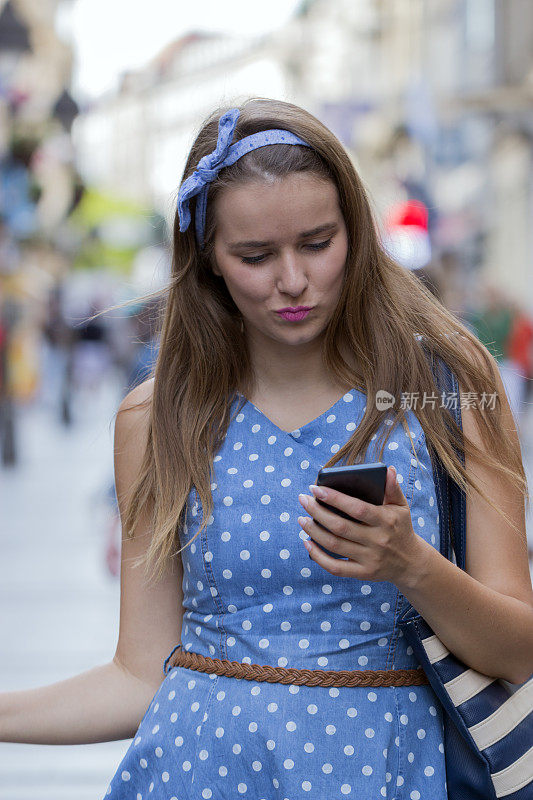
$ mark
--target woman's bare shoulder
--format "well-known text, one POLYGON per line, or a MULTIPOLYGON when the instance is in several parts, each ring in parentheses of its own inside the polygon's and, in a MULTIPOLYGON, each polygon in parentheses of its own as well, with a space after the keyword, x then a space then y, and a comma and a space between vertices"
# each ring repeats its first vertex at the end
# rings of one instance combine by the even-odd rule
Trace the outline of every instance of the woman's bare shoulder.
POLYGON ((130 390, 121 401, 116 414, 115 431, 115 440, 118 446, 116 452, 127 454, 127 462, 136 454, 134 460, 139 462, 147 442, 150 418, 151 402, 153 391, 153 379, 149 379, 130 390))
POLYGON ((122 400, 119 406, 118 412, 128 411, 135 408, 144 409, 149 408, 153 393, 154 378, 149 378, 136 386, 129 391, 122 400))

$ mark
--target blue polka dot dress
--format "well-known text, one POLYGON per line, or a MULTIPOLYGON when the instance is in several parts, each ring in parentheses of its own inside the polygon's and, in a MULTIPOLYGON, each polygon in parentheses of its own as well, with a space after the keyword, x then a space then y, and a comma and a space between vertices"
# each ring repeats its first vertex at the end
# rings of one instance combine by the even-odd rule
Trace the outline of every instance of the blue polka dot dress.
MULTIPOLYGON (((204 531, 182 552, 184 607, 181 647, 211 657, 251 663, 314 669, 412 669, 420 666, 398 627, 398 617, 408 602, 393 583, 335 577, 310 559, 301 539, 307 538, 296 519, 304 513, 297 496, 316 480, 317 472, 351 435, 363 417, 366 395, 354 388, 314 420, 288 433, 279 428, 248 400, 236 396, 227 436, 214 459, 213 512, 204 531)), ((105 800, 236 800, 298 800, 323 798, 357 800, 445 800, 446 793, 442 708, 430 686, 325 688, 250 681, 175 667, 168 670, 109 785, 105 800)), ((439 549, 438 513, 431 465, 423 430, 412 410, 406 412, 412 441, 403 425, 398 425, 385 445, 382 461, 396 467, 402 490, 409 503, 415 532, 439 549)), ((183 545, 197 532, 202 517, 199 497, 193 488, 182 536, 183 545)), ((367 462, 380 460, 372 442, 364 457, 367 462)), ((392 418, 385 414, 383 424, 392 425, 392 418)))

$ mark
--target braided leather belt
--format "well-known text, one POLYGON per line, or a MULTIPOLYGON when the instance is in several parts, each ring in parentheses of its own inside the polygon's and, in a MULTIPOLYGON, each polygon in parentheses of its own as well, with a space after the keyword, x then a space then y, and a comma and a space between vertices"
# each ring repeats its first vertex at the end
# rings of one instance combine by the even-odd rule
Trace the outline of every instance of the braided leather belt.
POLYGON ((171 667, 182 667, 206 673, 215 673, 223 676, 262 682, 315 686, 336 687, 372 687, 413 686, 430 684, 423 668, 411 669, 385 670, 335 670, 307 669, 276 667, 269 665, 250 664, 222 659, 215 659, 190 651, 182 650, 179 643, 165 661, 163 670, 166 675, 171 667))

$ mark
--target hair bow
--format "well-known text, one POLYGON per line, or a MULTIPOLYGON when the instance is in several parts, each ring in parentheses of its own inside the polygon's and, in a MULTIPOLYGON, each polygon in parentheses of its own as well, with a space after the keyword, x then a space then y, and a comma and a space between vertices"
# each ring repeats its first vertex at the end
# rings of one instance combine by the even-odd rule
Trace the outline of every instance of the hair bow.
POLYGON ((219 118, 217 143, 214 151, 202 157, 193 173, 182 183, 178 195, 178 211, 180 222, 179 228, 181 232, 186 231, 191 221, 189 205, 189 199, 195 195, 201 194, 197 201, 202 207, 199 214, 196 214, 198 240, 202 242, 202 232, 199 224, 204 215, 207 196, 207 186, 216 176, 222 167, 230 147, 237 120, 241 111, 237 108, 231 108, 219 118))

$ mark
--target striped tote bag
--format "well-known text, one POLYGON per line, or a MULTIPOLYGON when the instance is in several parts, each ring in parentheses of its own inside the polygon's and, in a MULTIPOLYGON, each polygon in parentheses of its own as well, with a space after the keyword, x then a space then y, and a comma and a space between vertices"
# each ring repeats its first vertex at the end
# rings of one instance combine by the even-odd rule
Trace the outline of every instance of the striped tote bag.
MULTIPOLYGON (((399 616, 400 629, 413 650, 443 708, 446 779, 449 800, 495 800, 502 797, 508 800, 533 800, 533 676, 518 686, 501 679, 488 676, 469 668, 449 651, 411 604, 399 616)), ((438 505, 440 533, 440 553, 465 570, 466 526, 466 496, 445 470, 438 456, 432 451, 433 472, 438 505)), ((455 392, 459 401, 458 380, 445 362, 426 351, 440 392, 455 392)), ((458 408, 449 408, 457 423, 461 427, 460 402, 458 408)), ((465 456, 459 453, 463 466, 465 456)))

